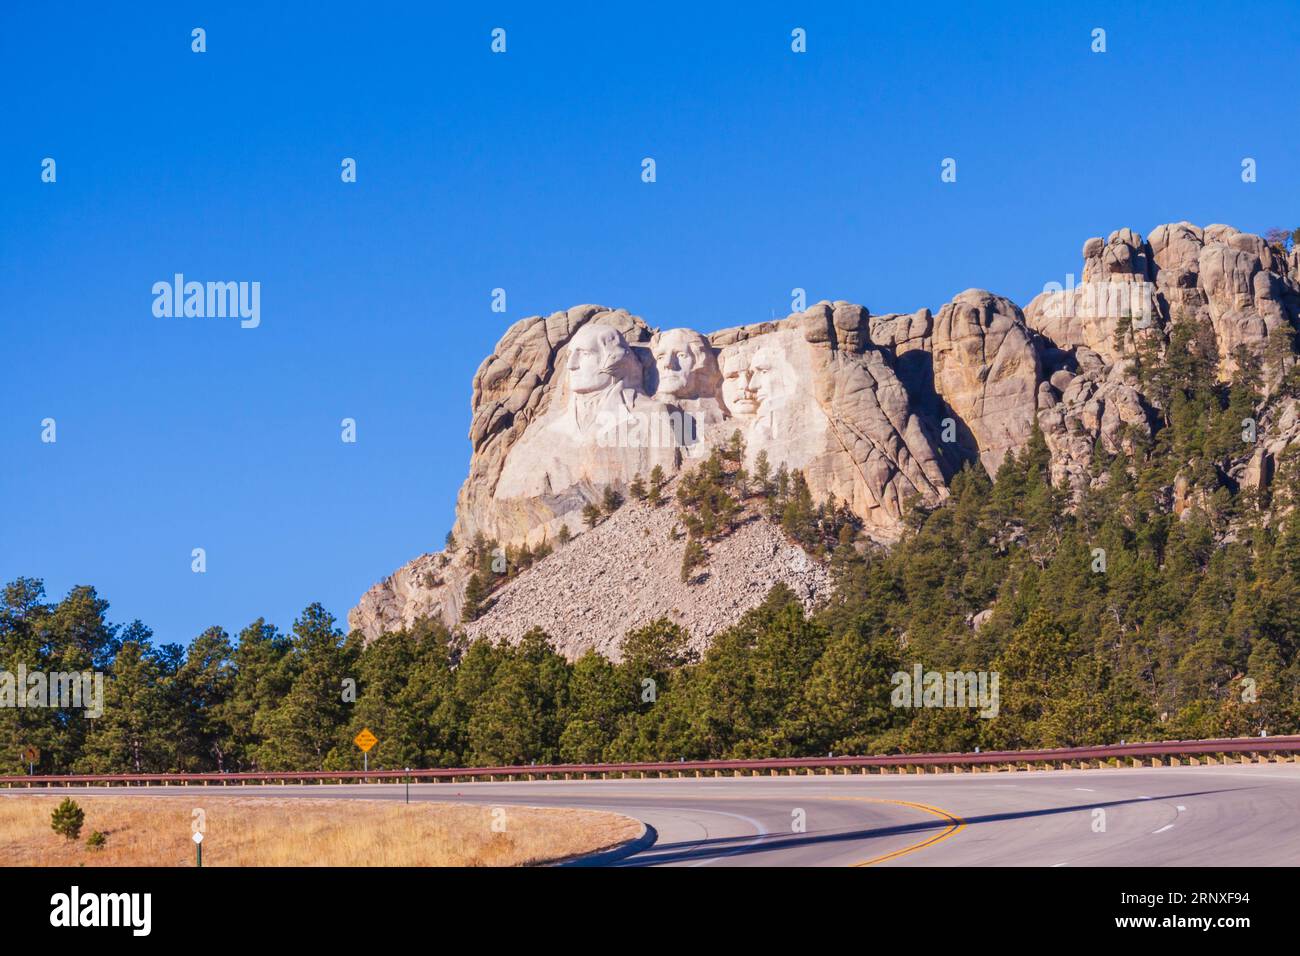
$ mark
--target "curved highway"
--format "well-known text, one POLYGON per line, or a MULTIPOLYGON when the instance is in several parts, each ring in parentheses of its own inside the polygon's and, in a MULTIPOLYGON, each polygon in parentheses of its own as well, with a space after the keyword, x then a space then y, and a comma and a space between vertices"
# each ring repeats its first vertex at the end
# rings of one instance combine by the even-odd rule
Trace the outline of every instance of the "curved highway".
MULTIPOLYGON (((1276 763, 1172 768, 1042 771, 965 774, 687 778, 410 785, 411 799, 480 804, 579 807, 616 811, 646 823, 648 846, 604 864, 616 866, 958 866, 1295 865, 1300 863, 1300 765, 1276 763)), ((403 785, 210 787, 211 794, 383 799, 404 800, 403 785)), ((194 787, 113 788, 113 795, 196 795, 194 787)))

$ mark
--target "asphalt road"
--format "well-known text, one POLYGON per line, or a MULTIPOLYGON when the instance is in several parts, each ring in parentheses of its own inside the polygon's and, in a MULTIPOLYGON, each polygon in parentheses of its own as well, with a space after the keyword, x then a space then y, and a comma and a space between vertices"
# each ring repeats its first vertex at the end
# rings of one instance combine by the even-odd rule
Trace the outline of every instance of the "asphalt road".
MULTIPOLYGON (((1300 764, 1265 764, 1146 769, 1011 772, 979 774, 688 778, 411 785, 411 799, 490 805, 586 807, 621 812, 653 827, 654 843, 608 866, 1123 866, 1130 865, 1259 866, 1300 864, 1300 764)), ((402 784, 331 786, 253 786, 223 789, 231 794, 404 800, 402 784)), ((195 787, 113 788, 113 795, 195 795, 195 787)))

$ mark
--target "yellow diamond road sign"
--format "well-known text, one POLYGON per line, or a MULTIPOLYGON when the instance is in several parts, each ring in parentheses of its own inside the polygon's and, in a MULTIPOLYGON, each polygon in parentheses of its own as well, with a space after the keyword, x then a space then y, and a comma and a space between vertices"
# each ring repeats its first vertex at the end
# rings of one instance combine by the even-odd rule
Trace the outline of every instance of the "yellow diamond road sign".
POLYGON ((363 728, 363 730, 354 738, 354 742, 363 752, 367 752, 378 742, 378 738, 367 728, 363 728))

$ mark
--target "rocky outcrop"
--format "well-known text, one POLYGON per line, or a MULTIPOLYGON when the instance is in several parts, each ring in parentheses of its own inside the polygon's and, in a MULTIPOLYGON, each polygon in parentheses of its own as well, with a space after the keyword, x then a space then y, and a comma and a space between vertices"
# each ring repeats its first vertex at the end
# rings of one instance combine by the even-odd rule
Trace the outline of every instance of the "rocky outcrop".
POLYGON ((1055 485, 1079 490, 1089 481, 1090 468, 1098 441, 1108 454, 1135 453, 1137 444, 1148 440, 1153 432, 1153 414, 1135 385, 1131 370, 1126 362, 1107 366, 1091 350, 1079 348, 1073 357, 1077 364, 1073 371, 1062 368, 1052 372, 1048 380, 1040 385, 1038 423, 1051 456, 1051 478, 1055 485))
POLYGON ((1109 365, 1118 359, 1124 346, 1132 344, 1134 335, 1164 323, 1159 321, 1151 251, 1140 235, 1127 228, 1112 233, 1104 240, 1097 236, 1084 243, 1082 281, 1075 286, 1071 275, 1065 285, 1051 284, 1025 308, 1027 325, 1044 338, 1062 348, 1086 347, 1109 365))
POLYGON ((936 317, 929 349, 932 355, 935 389, 963 426, 958 436, 979 459, 989 473, 994 475, 1008 451, 1020 449, 1032 431, 1042 366, 1020 309, 1008 300, 981 290, 966 290, 942 308, 936 317))
POLYGON ((1147 241, 1130 229, 1118 230, 1105 239, 1091 238, 1084 245, 1083 281, 1076 286, 1047 288, 1025 308, 1029 326, 1060 348, 1086 347, 1112 365, 1143 336, 1167 336, 1172 322, 1204 323, 1212 328, 1219 356, 1219 376, 1226 381, 1236 368, 1234 354, 1239 346, 1261 356, 1266 352, 1270 336, 1294 327, 1300 303, 1300 283, 1294 250, 1289 256, 1259 237, 1225 225, 1196 226, 1183 222, 1158 226, 1147 241))
MULTIPOLYGON (((469 630, 513 636, 532 608, 546 608, 545 587, 598 593, 604 580, 635 586, 617 575, 580 577, 567 563, 604 538, 609 569, 643 567, 643 579, 677 580, 672 548, 654 539, 654 563, 617 534, 614 520, 588 533, 581 519, 583 508, 657 468, 669 481, 740 432, 751 469, 762 454, 773 468, 801 469, 815 498, 848 503, 871 539, 887 545, 898 537, 909 500, 930 506, 945 500, 949 478, 967 462, 978 461, 990 475, 1040 427, 1049 451, 1054 482, 1077 490, 1097 478, 1093 464, 1097 448, 1114 455, 1151 439, 1162 414, 1135 374, 1135 355, 1158 361, 1180 323, 1191 323, 1215 342, 1220 379, 1232 376, 1239 348, 1264 360, 1269 387, 1295 359, 1287 347, 1300 315, 1300 251, 1284 252, 1260 238, 1223 225, 1199 227, 1184 222, 1158 226, 1147 239, 1127 228, 1085 242, 1080 280, 1050 285, 1022 311, 1010 300, 981 289, 966 290, 938 309, 875 316, 854 303, 824 301, 786 317, 707 333, 683 328, 656 329, 629 312, 591 304, 521 320, 510 327, 475 375, 472 386, 469 473, 458 497, 452 550, 418 558, 366 592, 348 622, 369 636, 429 614, 457 623, 469 574, 463 550, 480 537, 503 547, 555 542, 563 530, 576 541, 495 593, 496 609, 469 630)), ((713 582, 668 589, 704 636, 739 614, 760 589, 724 557, 713 582)), ((1266 487, 1279 457, 1300 431, 1294 405, 1266 413, 1260 446, 1223 465, 1227 478, 1243 487, 1266 487)), ((596 606, 588 612, 548 615, 558 640, 607 651, 621 634, 596 606)), ((783 569, 798 562, 777 546, 774 528, 756 525, 739 533, 739 548, 778 548, 783 569)), ((650 600, 637 614, 666 608, 650 600)))
POLYGON ((872 345, 869 315, 866 308, 846 302, 822 302, 781 322, 725 330, 712 336, 724 374, 723 396, 734 413, 712 432, 718 442, 739 427, 746 441, 751 465, 761 451, 773 465, 803 470, 815 498, 847 501, 877 541, 895 539, 907 500, 913 499, 932 505, 946 497, 946 470, 937 435, 917 410, 911 394, 893 367, 893 354, 872 345), (762 400, 752 413, 744 392, 747 387, 762 400))
POLYGON ((348 616, 349 627, 374 637, 385 632, 408 627, 421 617, 439 619, 450 624, 461 619, 465 589, 472 570, 462 561, 456 560, 456 555, 445 551, 421 555, 366 591, 348 616))

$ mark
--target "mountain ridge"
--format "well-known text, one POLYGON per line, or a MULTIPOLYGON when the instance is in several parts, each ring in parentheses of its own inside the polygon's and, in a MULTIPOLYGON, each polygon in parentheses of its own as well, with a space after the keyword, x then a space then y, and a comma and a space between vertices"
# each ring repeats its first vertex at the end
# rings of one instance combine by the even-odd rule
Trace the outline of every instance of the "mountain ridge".
MULTIPOLYGON (((1084 242, 1081 282, 1047 287, 1024 308, 987 290, 967 289, 938 310, 874 315, 855 303, 823 301, 787 317, 708 333, 655 329, 628 312, 589 305, 514 322, 473 378, 470 471, 458 497, 452 547, 420 557, 368 591, 349 615, 349 625, 369 638, 431 614, 454 626, 464 615, 470 549, 552 548, 558 537, 582 536, 582 509, 598 506, 607 488, 623 494, 655 466, 670 477, 687 472, 740 431, 747 451, 742 465, 751 471, 759 454, 804 476, 816 501, 844 502, 861 522, 859 546, 897 542, 909 507, 940 507, 960 469, 976 463, 991 477, 1041 431, 1052 482, 1075 497, 1110 480, 1098 458, 1134 454, 1159 438, 1171 416, 1166 373, 1189 353, 1204 355, 1217 380, 1226 383, 1245 370, 1258 376, 1263 398, 1248 409, 1255 433, 1211 469, 1222 486, 1263 492, 1300 427, 1288 377, 1295 366, 1294 333, 1300 317, 1300 253, 1221 224, 1200 228, 1184 222, 1158 226, 1147 239, 1127 228, 1084 242), (666 447, 627 438, 641 422, 674 421, 676 440, 666 447)), ((1204 476, 1178 475, 1168 488, 1169 508, 1178 515, 1214 489, 1204 476)), ((572 627, 553 617, 562 647, 572 627)), ((584 637, 574 645, 611 644, 612 638, 584 637)), ((616 563, 636 560, 633 550, 609 555, 616 563)), ((497 616, 501 634, 520 631, 497 616)))

